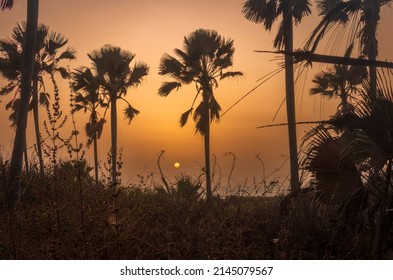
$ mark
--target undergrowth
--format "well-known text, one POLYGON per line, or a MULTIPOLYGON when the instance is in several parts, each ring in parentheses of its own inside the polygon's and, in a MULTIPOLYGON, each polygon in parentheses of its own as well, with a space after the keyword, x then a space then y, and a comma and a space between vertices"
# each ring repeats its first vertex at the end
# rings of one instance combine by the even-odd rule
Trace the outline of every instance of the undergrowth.
MULTIPOLYGON (((56 176, 40 176, 37 166, 31 166, 28 176, 24 174, 22 178, 23 189, 20 202, 12 215, 12 223, 8 223, 10 216, 7 207, 5 192, 9 162, 2 160, 0 171, 1 187, 0 218, 5 222, 0 223, 0 258, 5 259, 264 259, 368 259, 371 236, 366 232, 359 233, 349 225, 337 236, 337 221, 332 211, 326 207, 315 208, 312 192, 293 199, 290 212, 285 215, 280 214, 280 196, 261 196, 257 197, 232 195, 223 198, 215 197, 209 204, 201 196, 202 182, 185 174, 176 178, 174 183, 167 187, 158 185, 154 188, 144 188, 140 185, 118 187, 115 194, 110 184, 96 183, 89 173, 91 169, 83 163, 77 165, 73 162, 57 162, 56 176), (116 195, 116 211, 113 201, 116 195), (56 183, 56 193, 52 190, 56 183)), ((389 258, 389 247, 386 243, 382 257, 389 258)))

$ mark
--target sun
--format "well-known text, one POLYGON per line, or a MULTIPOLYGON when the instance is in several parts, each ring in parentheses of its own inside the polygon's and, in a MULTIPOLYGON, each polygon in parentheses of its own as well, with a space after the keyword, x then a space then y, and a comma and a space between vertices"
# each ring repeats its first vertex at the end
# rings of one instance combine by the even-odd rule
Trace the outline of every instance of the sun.
POLYGON ((180 168, 180 163, 179 162, 175 162, 174 165, 175 168, 180 168))

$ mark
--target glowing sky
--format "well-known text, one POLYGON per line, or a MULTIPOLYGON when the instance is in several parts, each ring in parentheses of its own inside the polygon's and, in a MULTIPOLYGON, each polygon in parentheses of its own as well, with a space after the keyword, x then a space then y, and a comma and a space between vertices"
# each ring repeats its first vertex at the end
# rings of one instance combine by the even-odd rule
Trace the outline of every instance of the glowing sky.
MULTIPOLYGON (((69 44, 78 51, 77 61, 69 63, 71 69, 82 65, 91 66, 86 54, 108 43, 136 53, 136 60, 146 62, 150 67, 150 74, 139 88, 129 90, 127 98, 141 113, 128 125, 119 114, 119 132, 118 147, 123 146, 123 182, 137 181, 137 174, 145 175, 149 172, 157 172, 156 161, 158 153, 162 150, 166 151, 161 163, 165 173, 171 178, 181 171, 195 176, 200 173, 198 163, 203 166, 203 142, 201 136, 194 134, 194 123, 190 121, 184 129, 179 127, 179 116, 190 107, 194 94, 195 86, 186 86, 166 98, 157 96, 158 87, 166 79, 157 74, 159 61, 164 53, 171 54, 173 49, 182 47, 183 38, 198 28, 215 29, 224 37, 234 39, 235 50, 233 70, 244 72, 244 77, 222 81, 215 94, 224 111, 257 84, 257 80, 278 67, 275 55, 254 53, 253 50, 273 50, 271 43, 274 37, 275 28, 270 35, 262 26, 247 21, 241 14, 243 0, 144 0, 122 0, 112 1, 90 0, 49 1, 41 0, 40 5, 39 21, 49 26, 51 30, 64 34, 69 40, 69 44), (173 162, 181 162, 181 167, 175 170, 173 162)), ((230 171, 231 163, 230 157, 223 156, 227 152, 233 152, 237 158, 236 167, 233 176, 238 183, 262 175, 261 166, 255 156, 259 152, 269 173, 280 166, 288 154, 287 141, 287 128, 254 129, 259 125, 270 124, 284 97, 284 78, 282 72, 259 88, 222 118, 221 123, 212 125, 211 151, 216 155, 225 182, 230 171)), ((296 87, 298 121, 323 119, 334 113, 336 103, 309 96, 310 82, 314 74, 310 70, 307 76, 302 75, 296 87)), ((25 20, 26 0, 16 0, 14 9, 0 13, 0 38, 9 37, 16 22, 25 20)), ((379 33, 380 59, 393 60, 393 43, 389 32, 393 10, 384 7, 379 33)), ((9 97, 2 97, 0 130, 2 137, 0 141, 3 153, 9 153, 14 133, 10 128, 4 107, 9 97)), ((315 14, 305 19, 295 31, 295 48, 300 47, 318 21, 315 14)), ((109 118, 99 145, 100 160, 105 163, 110 141, 109 118)), ((68 102, 69 96, 68 81, 61 81, 62 110, 69 112, 68 102)), ((281 109, 273 123, 286 122, 285 111, 281 109)), ((82 132, 86 120, 85 116, 77 114, 78 128, 82 132)), ((34 144, 32 125, 29 125, 28 146, 34 144)), ((288 175, 288 164, 278 174, 283 179, 288 175)), ((308 126, 299 126, 298 143, 308 126)), ((89 149, 87 158, 92 165, 93 155, 89 149)), ((313 71, 322 70, 321 66, 315 64, 313 71)), ((45 113, 43 109, 41 119, 45 119, 45 113)), ((5 85, 1 78, 0 85, 5 85)))

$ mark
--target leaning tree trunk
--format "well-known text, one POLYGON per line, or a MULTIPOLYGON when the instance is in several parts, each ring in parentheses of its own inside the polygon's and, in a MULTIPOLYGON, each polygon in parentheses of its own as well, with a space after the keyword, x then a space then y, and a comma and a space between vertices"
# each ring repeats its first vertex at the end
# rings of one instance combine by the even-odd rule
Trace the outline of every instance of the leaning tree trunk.
POLYGON ((115 186, 117 183, 117 114, 116 93, 111 93, 111 168, 112 184, 115 186))
POLYGON ((33 109, 34 121, 35 131, 36 141, 37 153, 39 161, 39 168, 41 177, 45 176, 44 175, 44 167, 42 151, 41 138, 40 133, 39 122, 38 93, 38 75, 37 73, 33 73, 33 82, 32 95, 33 109))
MULTIPOLYGON (((295 102, 294 89, 294 66, 293 68, 294 61, 292 56, 285 54, 285 72, 286 94, 287 122, 288 121, 289 148, 290 158, 290 165, 291 191, 293 192, 298 191, 300 187, 299 183, 298 164, 297 144, 296 127, 295 102)), ((293 52, 293 35, 292 12, 291 7, 288 3, 288 7, 284 7, 283 14, 283 21, 285 33, 284 38, 285 52, 289 53, 293 52)))
POLYGON ((39 0, 28 0, 27 11, 26 36, 23 58, 23 64, 21 84, 21 98, 18 116, 17 125, 12 154, 10 172, 10 182, 12 185, 10 189, 9 196, 10 207, 13 208, 19 199, 20 190, 21 186, 20 177, 22 169, 23 153, 26 136, 26 131, 28 114, 32 79, 34 63, 34 55, 36 42, 38 18, 39 0))
POLYGON ((211 177, 210 158, 210 116, 209 103, 210 102, 206 101, 206 111, 207 117, 205 118, 206 120, 204 135, 204 141, 205 159, 206 179, 206 189, 207 201, 210 201, 212 197, 211 177))

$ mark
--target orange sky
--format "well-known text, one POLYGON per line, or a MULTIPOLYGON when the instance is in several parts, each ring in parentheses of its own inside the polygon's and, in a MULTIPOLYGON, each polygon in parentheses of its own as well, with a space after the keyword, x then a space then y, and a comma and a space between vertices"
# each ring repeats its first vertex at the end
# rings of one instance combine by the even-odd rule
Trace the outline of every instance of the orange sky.
MULTIPOLYGON (((194 123, 190 122, 182 129, 178 124, 180 115, 190 107, 195 90, 195 86, 186 86, 166 98, 157 96, 158 87, 166 79, 157 74, 160 59, 165 52, 171 54, 173 49, 182 47, 183 38, 198 28, 215 29, 223 36, 234 39, 235 51, 233 69, 244 72, 244 77, 224 80, 215 92, 217 99, 224 111, 257 84, 256 80, 278 67, 274 55, 254 53, 253 50, 271 50, 275 31, 270 34, 259 25, 247 21, 241 14, 243 0, 198 0, 148 0, 144 1, 130 0, 107 1, 87 0, 79 1, 41 0, 39 21, 49 26, 51 30, 64 34, 78 53, 77 61, 69 63, 71 68, 90 64, 85 54, 108 43, 136 53, 136 60, 146 62, 150 67, 150 74, 139 88, 129 90, 127 97, 131 104, 142 112, 128 125, 119 114, 119 134, 118 145, 123 147, 123 182, 137 182, 137 174, 145 175, 149 172, 157 172, 156 159, 159 151, 166 150, 161 166, 172 181, 176 173, 183 172, 193 175, 199 175, 198 163, 203 166, 203 142, 201 136, 194 134, 194 123), (181 168, 175 170, 172 164, 176 161, 181 162, 181 168)), ((236 154, 237 162, 233 177, 236 182, 243 183, 247 177, 250 183, 254 175, 259 180, 262 174, 260 165, 254 155, 260 153, 265 163, 268 173, 279 167, 288 154, 286 127, 263 129, 254 129, 259 125, 270 124, 284 97, 284 74, 279 74, 254 92, 222 118, 221 123, 212 125, 211 151, 216 155, 222 174, 222 179, 225 184, 232 164, 230 158, 223 155, 229 151, 236 154)), ((307 82, 296 86, 298 121, 316 120, 326 118, 334 112, 336 103, 309 96, 310 82, 314 72, 323 68, 316 64, 306 77, 302 76, 307 82)), ((0 13, 0 38, 9 37, 16 22, 25 20, 26 0, 16 0, 14 9, 0 13)), ((393 13, 392 9, 384 8, 379 34, 380 58, 392 60, 393 55, 390 51, 393 46, 388 30, 393 13)), ((4 154, 9 153, 13 137, 4 107, 9 97, 4 97, 2 103, 0 128, 3 136, 0 140, 4 154)), ((300 47, 319 19, 314 15, 305 19, 295 31, 295 48, 300 47)), ((105 163, 110 139, 108 119, 99 147, 100 159, 105 163)), ((63 101, 63 111, 68 112, 69 94, 68 81, 61 81, 61 94, 63 101)), ((286 122, 285 111, 281 109, 274 123, 286 122)), ((86 118, 78 113, 78 129, 82 132, 86 118)), ((306 129, 307 125, 298 127, 298 143, 306 129)), ((277 174, 283 179, 288 175, 288 165, 277 174)), ((33 130, 29 125, 29 145, 34 145, 33 130)), ((92 163, 92 151, 88 151, 87 158, 92 163)), ((46 114, 43 109, 41 120, 45 119, 46 114)), ((5 83, 0 79, 0 86, 5 83)))

